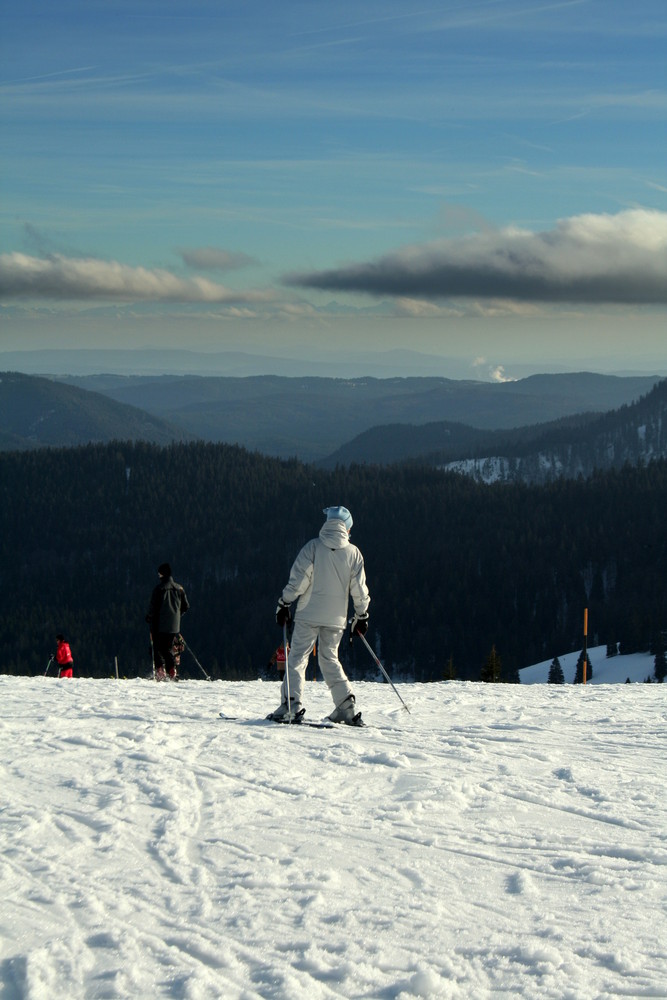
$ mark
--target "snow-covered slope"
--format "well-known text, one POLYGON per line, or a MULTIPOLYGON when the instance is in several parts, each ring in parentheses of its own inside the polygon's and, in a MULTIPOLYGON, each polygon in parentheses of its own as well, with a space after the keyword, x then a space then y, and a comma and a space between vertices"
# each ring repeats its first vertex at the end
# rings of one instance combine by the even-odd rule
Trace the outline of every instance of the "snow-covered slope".
MULTIPOLYGON (((643 682, 648 678, 654 679, 654 655, 649 653, 636 653, 608 658, 606 644, 587 649, 593 669, 593 677, 589 679, 591 684, 603 684, 624 683, 629 679, 632 683, 643 682)), ((522 684, 546 683, 553 657, 536 665, 521 669, 519 673, 522 684)), ((581 650, 558 656, 566 684, 573 683, 576 671, 576 666, 581 650)))
POLYGON ((631 404, 593 419, 588 418, 577 427, 571 426, 569 431, 563 426, 548 428, 528 446, 525 441, 507 445, 501 455, 492 450, 481 457, 470 457, 443 463, 442 468, 464 474, 486 483, 517 481, 529 483, 546 483, 558 478, 588 477, 597 469, 620 469, 626 464, 634 466, 667 457, 667 379, 657 383, 648 394, 631 404))
MULTIPOLYGON (((356 684, 357 700, 372 728, 323 730, 218 719, 220 709, 249 719, 262 716, 277 704, 277 684, 72 680, 1 677, 0 682, 0 895, 0 993, 9 1000, 156 998, 294 1000, 523 997, 530 998, 664 996, 667 979, 666 686, 651 684, 488 685, 457 682, 400 686, 413 714, 407 715, 388 684, 356 684)), ((307 685, 308 716, 320 717, 331 708, 324 684, 307 685)))

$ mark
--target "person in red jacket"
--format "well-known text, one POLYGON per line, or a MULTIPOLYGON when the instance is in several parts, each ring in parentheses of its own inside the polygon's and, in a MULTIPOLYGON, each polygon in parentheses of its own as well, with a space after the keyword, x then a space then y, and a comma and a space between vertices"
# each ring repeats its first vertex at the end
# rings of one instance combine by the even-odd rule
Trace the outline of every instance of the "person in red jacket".
POLYGON ((55 657, 59 670, 59 677, 64 678, 72 678, 73 674, 73 658, 69 644, 65 639, 64 635, 60 634, 56 635, 57 647, 55 657))
MULTIPOLYGON (((276 667, 280 681, 284 680, 286 664, 286 656, 284 644, 282 642, 271 657, 268 666, 271 668, 276 667)), ((287 644, 287 652, 289 655, 289 641, 287 644)))

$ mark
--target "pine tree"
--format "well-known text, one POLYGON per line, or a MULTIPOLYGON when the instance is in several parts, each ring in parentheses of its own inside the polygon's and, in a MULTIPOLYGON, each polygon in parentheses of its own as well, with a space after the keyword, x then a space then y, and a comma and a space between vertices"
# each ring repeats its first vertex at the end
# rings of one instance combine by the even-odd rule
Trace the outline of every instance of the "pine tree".
POLYGON ((481 674, 481 681, 488 683, 499 683, 501 678, 501 669, 502 665, 501 660, 497 652, 494 644, 483 666, 481 674))
POLYGON ((520 672, 516 666, 511 666, 508 668, 506 667, 502 682, 509 684, 521 684, 520 672))
POLYGON ((576 667, 576 671, 574 680, 574 684, 579 684, 583 683, 583 678, 584 656, 585 654, 586 668, 586 678, 587 682, 592 679, 593 673, 592 664, 589 655, 582 650, 577 661, 576 667))
POLYGON ((456 671, 454 665, 453 658, 451 654, 445 666, 443 676, 444 680, 456 680, 456 671))
POLYGON ((564 674, 558 657, 555 656, 550 666, 548 678, 548 684, 564 684, 565 682, 564 674))
POLYGON ((665 678, 667 675, 667 662, 664 647, 661 647, 656 653, 654 660, 654 674, 655 678, 658 683, 663 683, 665 678))
POLYGON ((606 657, 609 658, 614 657, 618 655, 618 643, 615 641, 608 641, 606 648, 606 657))

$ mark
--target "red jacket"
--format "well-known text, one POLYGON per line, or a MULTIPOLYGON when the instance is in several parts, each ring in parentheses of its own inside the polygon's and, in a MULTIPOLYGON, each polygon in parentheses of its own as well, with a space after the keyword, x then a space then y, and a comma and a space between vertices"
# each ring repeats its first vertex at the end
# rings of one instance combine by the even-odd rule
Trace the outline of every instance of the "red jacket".
POLYGON ((68 643, 64 641, 57 641, 56 661, 61 668, 65 666, 73 664, 73 659, 70 647, 68 643))

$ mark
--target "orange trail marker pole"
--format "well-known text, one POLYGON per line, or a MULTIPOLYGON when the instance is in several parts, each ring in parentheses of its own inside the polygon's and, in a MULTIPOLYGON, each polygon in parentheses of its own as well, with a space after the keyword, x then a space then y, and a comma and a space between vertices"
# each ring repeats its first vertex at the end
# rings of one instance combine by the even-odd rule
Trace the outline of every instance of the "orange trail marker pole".
POLYGON ((583 661, 583 684, 585 685, 587 681, 587 644, 588 622, 588 609, 584 608, 584 638, 583 661))

